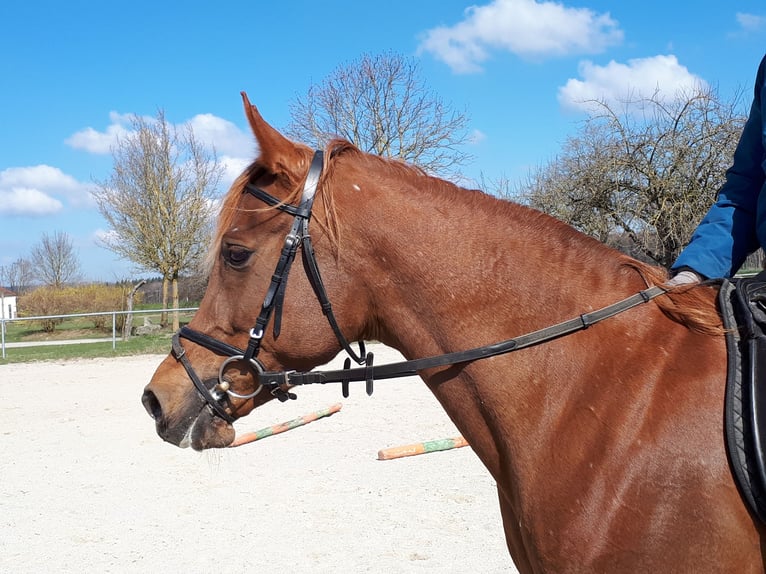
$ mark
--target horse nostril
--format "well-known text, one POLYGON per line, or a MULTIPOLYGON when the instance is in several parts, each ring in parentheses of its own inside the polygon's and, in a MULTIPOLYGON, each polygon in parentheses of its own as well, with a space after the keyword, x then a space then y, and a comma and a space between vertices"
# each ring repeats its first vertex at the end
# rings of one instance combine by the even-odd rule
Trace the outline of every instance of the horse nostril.
POLYGON ((156 420, 160 420, 162 416, 162 408, 159 401, 154 393, 147 389, 143 394, 142 398, 142 402, 146 410, 151 417, 156 420))

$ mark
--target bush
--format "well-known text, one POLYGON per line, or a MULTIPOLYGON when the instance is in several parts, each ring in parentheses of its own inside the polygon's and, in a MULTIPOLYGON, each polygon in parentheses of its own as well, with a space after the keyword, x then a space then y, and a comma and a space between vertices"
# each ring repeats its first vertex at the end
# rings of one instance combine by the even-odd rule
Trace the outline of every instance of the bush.
MULTIPOLYGON (((57 288, 53 287, 41 287, 19 298, 18 303, 19 316, 38 316, 119 311, 125 310, 127 296, 131 288, 130 285, 119 285, 111 286, 100 284, 92 284, 72 287, 57 288)), ((111 326, 111 317, 106 314, 93 317, 95 327, 101 329, 111 326)), ((54 331, 56 325, 60 323, 62 319, 46 319, 40 321, 43 330, 49 333, 54 331)), ((117 315, 117 327, 121 329, 125 319, 125 315, 117 315)), ((137 304, 141 302, 141 294, 137 293, 134 300, 137 304)))
MULTIPOLYGON (((101 284, 93 284, 74 288, 77 293, 78 313, 90 313, 126 310, 126 299, 131 287, 127 285, 121 285, 109 286, 101 284)), ((111 317, 103 315, 93 317, 95 327, 101 329, 106 328, 108 323, 111 328, 111 317)), ((117 328, 121 329, 125 319, 125 315, 117 315, 117 328)), ((140 302, 138 294, 136 298, 140 302)))
MULTIPOLYGON (((52 287, 41 287, 30 292, 19 298, 17 304, 19 316, 35 316, 58 315, 70 313, 74 312, 73 307, 73 302, 69 293, 65 290, 52 287)), ((62 322, 62 319, 44 319, 39 322, 44 332, 49 333, 54 331, 56 325, 62 322)))

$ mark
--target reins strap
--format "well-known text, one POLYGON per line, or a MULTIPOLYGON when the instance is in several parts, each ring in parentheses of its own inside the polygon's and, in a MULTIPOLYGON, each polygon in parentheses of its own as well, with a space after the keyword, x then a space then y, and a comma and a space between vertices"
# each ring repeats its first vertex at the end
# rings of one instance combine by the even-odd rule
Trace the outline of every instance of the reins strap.
MULTIPOLYGON (((625 299, 591 313, 583 314, 573 319, 504 341, 464 351, 450 353, 427 358, 417 359, 373 367, 369 365, 364 367, 331 371, 293 372, 287 373, 288 384, 295 386, 310 384, 340 382, 346 384, 350 381, 368 381, 368 388, 372 378, 381 380, 405 376, 413 376, 426 369, 464 363, 500 355, 543 343, 587 328, 592 325, 649 301, 665 293, 666 289, 660 286, 654 286, 625 299)), ((262 379, 266 384, 273 383, 276 374, 284 377, 283 373, 262 373, 262 379)))

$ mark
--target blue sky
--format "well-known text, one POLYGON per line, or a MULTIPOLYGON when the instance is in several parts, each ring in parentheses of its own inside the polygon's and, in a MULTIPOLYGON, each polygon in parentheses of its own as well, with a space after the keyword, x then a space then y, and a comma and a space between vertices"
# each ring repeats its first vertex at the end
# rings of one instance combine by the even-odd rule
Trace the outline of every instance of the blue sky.
POLYGON ((88 194, 94 180, 105 180, 111 171, 110 143, 127 129, 129 115, 155 116, 161 107, 170 123, 192 125, 198 138, 214 146, 227 171, 221 192, 256 152, 242 112, 239 92, 245 90, 267 120, 278 129, 289 124, 289 103, 340 66, 367 54, 391 51, 417 58, 424 80, 439 96, 471 117, 473 163, 463 170, 468 177, 517 180, 555 156, 567 136, 576 133, 584 113, 579 102, 589 98, 616 99, 628 91, 672 93, 701 81, 716 87, 726 99, 745 88, 748 105, 756 69, 766 50, 766 5, 756 0, 678 2, 651 0, 641 2, 498 0, 475 3, 455 0, 322 1, 133 1, 129 3, 74 0, 68 2, 7 0, 0 4, 0 267, 27 255, 44 233, 66 232, 73 242, 87 279, 111 281, 134 276, 133 267, 97 244, 96 238, 108 230, 88 194))

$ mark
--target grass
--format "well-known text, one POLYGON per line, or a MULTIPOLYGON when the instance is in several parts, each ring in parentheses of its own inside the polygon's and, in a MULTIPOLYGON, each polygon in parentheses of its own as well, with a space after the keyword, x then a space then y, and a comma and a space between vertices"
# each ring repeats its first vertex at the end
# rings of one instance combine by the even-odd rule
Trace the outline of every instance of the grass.
POLYGON ((117 340, 115 349, 113 349, 111 340, 102 342, 92 343, 52 345, 14 348, 6 348, 6 358, 0 358, 0 365, 12 363, 44 361, 49 360, 63 360, 83 358, 117 357, 144 354, 167 354, 170 350, 171 344, 169 332, 156 335, 134 336, 128 341, 117 340))
MULTIPOLYGON (((70 339, 112 337, 112 316, 103 316, 99 318, 102 322, 103 327, 96 327, 93 317, 75 317, 67 318, 56 324, 53 332, 44 332, 40 321, 13 321, 6 324, 5 342, 16 342, 62 340, 70 339)), ((155 324, 160 323, 160 313, 155 314, 143 314, 135 316, 133 322, 134 327, 142 325, 145 317, 155 324)), ((180 313, 180 323, 186 323, 191 319, 192 313, 180 313)), ((117 326, 118 337, 121 332, 121 325, 117 326)))
MULTIPOLYGON (((31 321, 17 321, 6 323, 5 343, 62 341, 77 339, 109 339, 101 342, 5 348, 5 358, 0 358, 0 364, 53 360, 125 356, 143 354, 166 354, 170 351, 172 331, 168 328, 150 335, 133 336, 127 341, 122 341, 120 328, 117 332, 116 349, 112 348, 112 339, 111 317, 107 317, 107 327, 95 328, 93 317, 74 317, 57 324, 53 332, 46 333, 39 322, 31 321)), ((180 318, 182 325, 191 319, 192 313, 181 313, 180 318)), ((143 325, 143 315, 138 315, 134 320, 134 326, 143 325)), ((159 313, 155 315, 149 315, 151 321, 157 325, 160 317, 159 313)))

